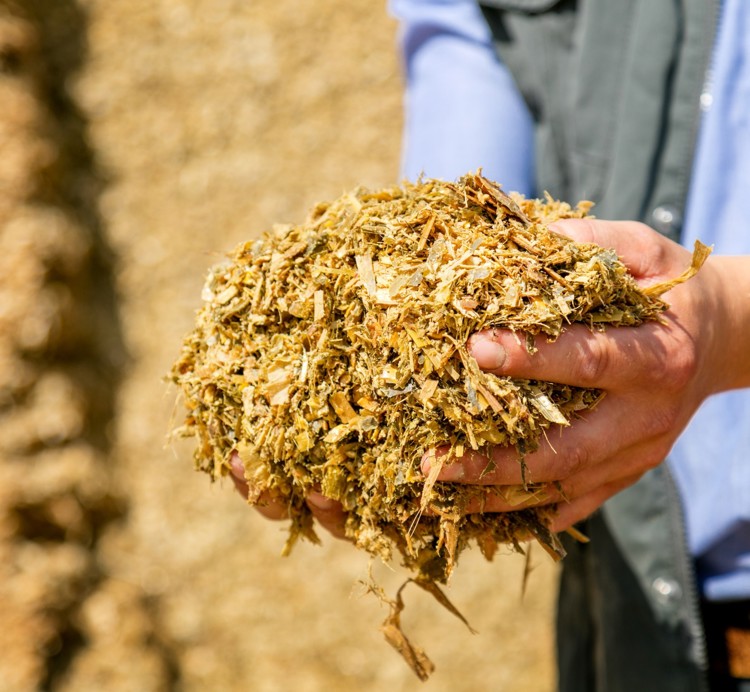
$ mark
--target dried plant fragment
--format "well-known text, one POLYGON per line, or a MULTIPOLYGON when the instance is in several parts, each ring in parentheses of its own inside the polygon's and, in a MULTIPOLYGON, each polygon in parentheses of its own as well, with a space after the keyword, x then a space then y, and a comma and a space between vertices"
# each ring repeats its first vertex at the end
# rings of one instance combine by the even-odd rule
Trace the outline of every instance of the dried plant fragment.
MULTIPOLYGON (((659 286, 642 292, 612 250, 573 242, 547 229, 555 219, 584 217, 590 206, 510 197, 483 176, 471 173, 456 183, 428 180, 373 192, 361 188, 328 204, 318 204, 304 224, 286 227, 236 248, 229 264, 214 269, 209 275, 195 330, 187 337, 171 378, 183 388, 188 414, 181 432, 198 437, 195 464, 215 478, 228 473, 231 453, 238 450, 250 489, 249 502, 272 497, 290 508, 290 547, 299 534, 315 538, 304 495, 314 486, 342 504, 347 512, 346 534, 356 546, 388 561, 395 549, 420 585, 445 582, 462 550, 473 540, 489 558, 501 542, 516 545, 532 536, 554 557, 564 555, 558 539, 547 527, 554 509, 522 508, 506 514, 464 514, 465 508, 486 490, 426 479, 419 468, 424 451, 445 445, 451 450, 444 463, 465 450, 497 445, 516 446, 520 464, 550 426, 566 426, 579 412, 595 406, 602 392, 540 381, 516 380, 482 372, 464 347, 468 337, 477 330, 494 327, 516 330, 532 351, 535 338, 555 339, 569 323, 580 322, 594 328, 635 326, 658 317, 667 305, 657 297, 659 286)), ((411 654, 415 668, 426 674, 430 666, 396 633, 399 608, 388 628, 390 642, 411 654)), ((540 492, 527 477, 524 489, 514 491, 522 499, 540 492)))

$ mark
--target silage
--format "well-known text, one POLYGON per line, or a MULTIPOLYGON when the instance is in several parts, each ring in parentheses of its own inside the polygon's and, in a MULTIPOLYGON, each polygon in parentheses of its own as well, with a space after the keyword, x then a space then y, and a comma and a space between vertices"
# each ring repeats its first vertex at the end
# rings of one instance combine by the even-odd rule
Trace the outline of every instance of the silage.
POLYGON ((358 547, 389 561, 395 549, 417 581, 440 598, 436 583, 446 581, 461 551, 473 541, 489 559, 500 544, 535 538, 554 556, 565 554, 556 536, 547 528, 554 509, 525 506, 535 493, 545 491, 526 473, 524 459, 551 426, 566 426, 601 399, 601 391, 539 381, 515 379, 482 372, 465 348, 468 337, 478 330, 495 327, 514 330, 533 352, 535 338, 555 339, 569 325, 632 327, 658 318, 667 306, 659 297, 673 282, 642 291, 612 250, 571 241, 547 229, 556 219, 584 217, 591 205, 512 198, 479 174, 469 174, 455 184, 430 179, 376 191, 359 189, 313 209, 305 223, 278 228, 261 239, 239 245, 227 263, 210 271, 195 329, 187 338, 171 376, 183 391, 188 413, 181 433, 197 436, 196 465, 216 479, 229 473, 232 452, 240 454, 252 503, 272 501, 286 505, 291 523, 287 551, 300 535, 317 541, 305 496, 313 488, 342 503, 347 514, 345 535, 358 547), (434 481, 438 468, 467 449, 478 450, 493 445, 514 446, 523 472, 523 484, 513 488, 474 487, 434 481), (467 504, 494 492, 520 505, 516 512, 464 514, 467 504), (424 453, 437 447, 450 448, 450 454, 433 459, 435 472, 426 479, 419 466, 424 453))

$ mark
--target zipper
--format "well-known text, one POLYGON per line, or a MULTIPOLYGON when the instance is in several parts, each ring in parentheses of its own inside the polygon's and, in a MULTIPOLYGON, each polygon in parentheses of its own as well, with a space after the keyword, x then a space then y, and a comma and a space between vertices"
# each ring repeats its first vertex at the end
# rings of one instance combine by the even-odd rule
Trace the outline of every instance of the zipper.
POLYGON ((686 612, 693 640, 693 650, 694 656, 704 674, 697 689, 703 692, 710 692, 708 681, 708 665, 707 642, 700 607, 700 598, 697 582, 697 575, 693 558, 690 553, 682 500, 677 486, 668 462, 663 463, 665 473, 667 490, 669 498, 668 510, 672 526, 677 528, 678 548, 675 552, 675 562, 686 590, 685 594, 686 612))

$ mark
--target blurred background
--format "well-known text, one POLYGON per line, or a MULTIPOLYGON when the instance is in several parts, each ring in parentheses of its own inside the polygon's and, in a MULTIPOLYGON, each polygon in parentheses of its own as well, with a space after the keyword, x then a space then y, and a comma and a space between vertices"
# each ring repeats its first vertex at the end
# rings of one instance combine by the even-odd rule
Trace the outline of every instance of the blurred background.
MULTIPOLYGON (((190 441, 167 442, 167 435, 182 414, 164 378, 192 324, 206 270, 234 246, 278 223, 302 221, 309 206, 359 185, 378 187, 398 181, 402 83, 396 49, 396 27, 382 1, 190 0, 0 0, 0 687, 4 690, 392 690, 552 690, 551 619, 555 569, 540 549, 532 553, 530 582, 522 599, 523 558, 508 553, 487 564, 475 550, 464 555, 447 593, 479 633, 474 635, 426 595, 406 589, 405 629, 438 666, 430 681, 422 685, 377 631, 387 612, 359 583, 367 577, 368 557, 325 536, 322 547, 300 544, 289 558, 280 558, 286 529, 256 516, 226 482, 214 484, 192 470, 190 441)), ((376 566, 377 578, 391 595, 404 578, 398 567, 376 566)))

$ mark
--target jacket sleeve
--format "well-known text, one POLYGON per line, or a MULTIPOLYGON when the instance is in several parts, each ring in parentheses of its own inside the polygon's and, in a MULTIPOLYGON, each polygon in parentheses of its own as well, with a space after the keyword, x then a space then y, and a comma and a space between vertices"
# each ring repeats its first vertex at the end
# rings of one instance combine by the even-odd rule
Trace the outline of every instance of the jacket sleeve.
POLYGON ((400 43, 406 83, 402 174, 412 180, 421 174, 450 180, 481 167, 486 175, 502 184, 506 190, 516 190, 528 195, 534 193, 533 148, 532 122, 525 105, 507 69, 499 62, 492 45, 489 31, 474 0, 391 0, 390 10, 400 23, 400 43))

